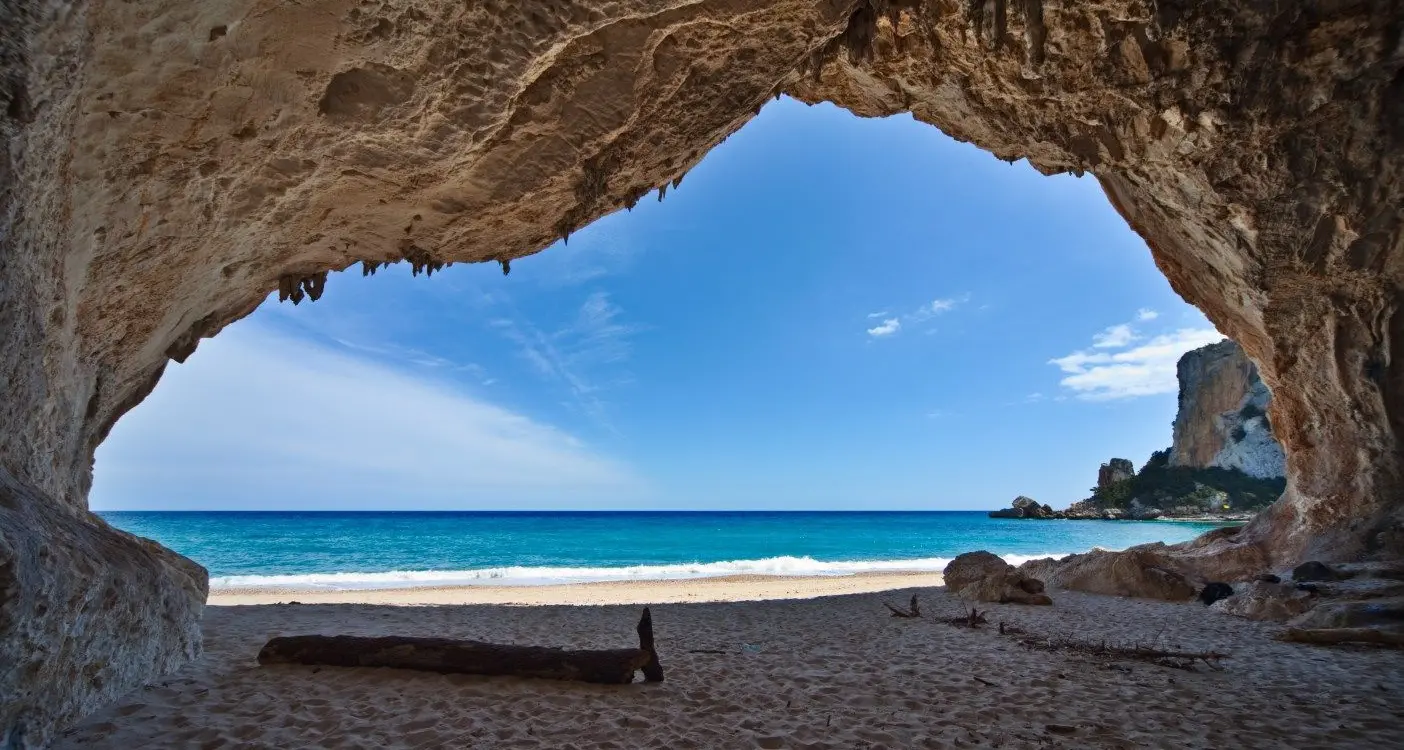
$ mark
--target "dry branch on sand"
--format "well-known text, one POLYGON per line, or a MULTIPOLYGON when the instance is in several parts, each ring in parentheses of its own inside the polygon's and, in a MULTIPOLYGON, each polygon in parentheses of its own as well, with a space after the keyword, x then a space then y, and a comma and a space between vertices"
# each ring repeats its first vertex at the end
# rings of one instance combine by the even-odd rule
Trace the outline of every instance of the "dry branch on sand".
POLYGON ((891 611, 891 617, 910 618, 919 618, 923 616, 920 610, 917 594, 911 597, 908 609, 905 610, 883 601, 884 606, 891 611))
POLYGON ((1118 660, 1133 660, 1146 661, 1177 668, 1192 668, 1195 663, 1201 662, 1212 669, 1222 669, 1221 661, 1230 658, 1228 654, 1210 651, 1200 652, 1158 649, 1138 645, 1124 646, 1112 645, 1104 641, 1096 643, 1076 640, 1068 638, 1030 635, 1019 638, 1019 644, 1029 650, 1060 651, 1118 660))
POLYGON ((549 647, 506 645, 454 639, 391 636, 387 637, 332 636, 316 635, 272 638, 261 650, 258 657, 259 664, 294 664, 351 667, 383 667, 449 673, 538 678, 609 684, 627 684, 632 682, 636 671, 642 670, 646 682, 662 682, 664 675, 655 648, 650 610, 646 607, 637 626, 640 647, 633 649, 595 650, 567 650, 549 647))

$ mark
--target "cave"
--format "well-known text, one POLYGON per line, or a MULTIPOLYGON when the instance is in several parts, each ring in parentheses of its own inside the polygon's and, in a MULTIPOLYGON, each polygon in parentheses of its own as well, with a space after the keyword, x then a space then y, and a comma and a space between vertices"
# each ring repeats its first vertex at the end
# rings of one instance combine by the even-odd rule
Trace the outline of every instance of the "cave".
MULTIPOLYGON (((905 113, 1007 160, 1025 159, 1042 173, 1090 173, 1149 248, 1174 289, 1244 347, 1273 391, 1271 418, 1289 458, 1287 493, 1239 534, 1189 545, 1179 554, 1221 577, 1240 577, 1308 559, 1355 560, 1404 556, 1404 361, 1391 356, 1404 331, 1398 293, 1404 272, 1404 8, 1392 0, 1208 3, 1185 0, 811 0, 533 3, 376 0, 90 3, 85 0, 7 0, 0 8, 0 331, 3 432, 0 439, 0 720, 0 747, 40 746, 79 715, 198 656, 206 571, 159 545, 112 529, 85 509, 95 450, 115 422, 155 387, 168 360, 180 361, 275 290, 304 305, 321 295, 329 271, 404 261, 428 273, 454 262, 508 263, 549 246, 599 217, 676 186, 701 157, 781 93, 875 117, 905 113)), ((853 212, 881 221, 881 208, 853 195, 853 212)))

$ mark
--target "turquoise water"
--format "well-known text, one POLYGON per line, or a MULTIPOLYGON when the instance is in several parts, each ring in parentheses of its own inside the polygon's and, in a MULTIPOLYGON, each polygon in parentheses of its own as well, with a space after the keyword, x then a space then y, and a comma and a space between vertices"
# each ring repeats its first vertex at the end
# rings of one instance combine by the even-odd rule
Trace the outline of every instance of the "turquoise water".
POLYGON ((108 512, 100 514, 115 526, 155 540, 205 565, 210 571, 212 587, 275 586, 316 589, 488 583, 513 584, 696 577, 739 574, 837 575, 880 570, 940 570, 960 552, 985 549, 1013 561, 1086 551, 1094 547, 1117 549, 1151 541, 1182 542, 1212 528, 1213 524, 1160 522, 1030 521, 989 518, 982 512, 108 512))

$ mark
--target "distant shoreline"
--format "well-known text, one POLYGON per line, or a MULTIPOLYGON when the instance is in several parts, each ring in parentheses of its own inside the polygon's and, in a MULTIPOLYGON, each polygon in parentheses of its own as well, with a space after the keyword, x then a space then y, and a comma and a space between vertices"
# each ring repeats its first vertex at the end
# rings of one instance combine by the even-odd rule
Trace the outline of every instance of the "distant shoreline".
POLYGON ((928 571, 884 571, 822 576, 739 575, 706 578, 605 581, 532 585, 466 585, 334 590, 315 590, 281 587, 244 587, 211 590, 207 603, 211 606, 290 604, 365 604, 410 606, 484 604, 533 606, 550 605, 609 605, 702 602, 730 602, 808 598, 887 591, 900 588, 941 586, 944 582, 941 573, 928 571))

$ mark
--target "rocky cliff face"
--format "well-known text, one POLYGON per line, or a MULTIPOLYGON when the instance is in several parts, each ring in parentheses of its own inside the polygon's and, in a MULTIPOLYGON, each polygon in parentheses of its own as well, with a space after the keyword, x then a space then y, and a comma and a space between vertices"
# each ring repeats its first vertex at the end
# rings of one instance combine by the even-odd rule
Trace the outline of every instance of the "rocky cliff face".
POLYGON ((1135 466, 1129 459, 1119 458, 1113 458, 1109 462, 1102 464, 1099 468, 1097 483, 1097 489, 1102 490, 1135 476, 1135 466))
POLYGON ((9 487, 0 508, 11 540, 0 546, 0 640, 50 648, 49 671, 0 671, 0 747, 38 744, 78 713, 185 658, 202 588, 173 583, 182 567, 164 554, 123 556, 124 579, 162 580, 159 597, 116 589, 133 603, 120 632, 89 614, 85 564, 121 556, 122 536, 84 516, 94 450, 117 419, 153 389, 163 369, 277 290, 294 301, 319 297, 331 271, 403 261, 425 271, 453 262, 504 262, 538 251, 598 217, 679 185, 688 169, 777 94, 835 103, 865 117, 905 113, 1011 162, 1022 158, 1043 172, 1093 173, 1174 287, 1252 355, 1273 391, 1272 422, 1288 454, 1289 493, 1231 541, 1218 537, 1184 552, 1222 570, 1253 570, 1275 561, 1404 553, 1404 356, 1404 221, 1397 208, 1404 200, 1404 13, 1396 0, 1260 3, 1112 0, 1076 3, 936 0, 625 0, 536 3, 381 0, 88 2, 84 0, 8 0, 0 5, 0 282, 0 469, 9 487), (75 547, 42 567, 23 562, 24 549, 75 547))
POLYGON ((1257 369, 1237 344, 1230 339, 1186 353, 1178 362, 1179 404, 1174 424, 1170 464, 1178 467, 1237 469, 1255 478, 1277 478, 1286 475, 1286 456, 1273 435, 1268 415, 1271 393, 1258 375, 1257 369))

